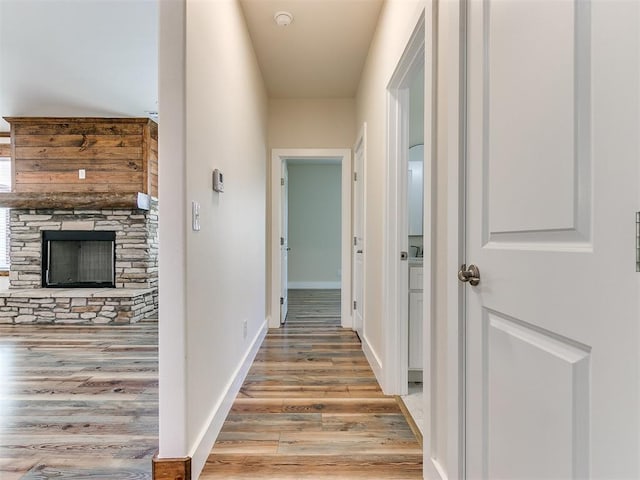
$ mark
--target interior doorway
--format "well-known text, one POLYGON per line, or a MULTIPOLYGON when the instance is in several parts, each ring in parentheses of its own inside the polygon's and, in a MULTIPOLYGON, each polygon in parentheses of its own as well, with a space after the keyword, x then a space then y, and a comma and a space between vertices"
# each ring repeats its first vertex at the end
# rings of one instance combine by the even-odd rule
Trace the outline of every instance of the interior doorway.
POLYGON ((424 186, 429 178, 430 166, 425 164, 425 139, 425 25, 424 16, 419 21, 388 85, 388 165, 387 202, 385 216, 385 231, 387 240, 385 247, 385 318, 387 365, 385 372, 385 393, 407 396, 409 388, 409 366, 413 374, 421 380, 424 351, 424 325, 431 322, 425 314, 429 309, 430 300, 428 279, 431 266, 429 260, 430 217, 429 212, 430 202, 424 203, 424 186))
POLYGON ((290 293, 297 291, 322 294, 334 291, 339 295, 342 274, 341 253, 341 223, 342 213, 341 190, 341 162, 337 159, 287 159, 285 187, 288 193, 283 200, 288 216, 283 221, 287 226, 287 287, 290 293))
POLYGON ((278 328, 286 318, 286 309, 287 290, 291 279, 287 278, 290 247, 289 243, 288 214, 286 203, 288 184, 283 174, 288 174, 288 164, 301 165, 316 163, 339 163, 341 167, 341 180, 340 191, 341 201, 340 238, 340 261, 341 319, 342 327, 352 328, 351 300, 351 214, 350 210, 351 200, 351 149, 273 149, 272 153, 271 176, 271 264, 270 315, 269 324, 270 328, 278 328))

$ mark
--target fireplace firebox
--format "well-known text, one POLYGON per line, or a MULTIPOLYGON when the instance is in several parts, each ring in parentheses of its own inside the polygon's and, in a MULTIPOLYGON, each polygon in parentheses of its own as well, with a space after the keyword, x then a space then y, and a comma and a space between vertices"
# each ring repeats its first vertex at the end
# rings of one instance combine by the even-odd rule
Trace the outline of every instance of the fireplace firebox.
POLYGON ((100 287, 111 288, 115 287, 115 232, 111 231, 42 231, 42 286, 53 288, 73 287, 77 288, 86 287, 100 287))

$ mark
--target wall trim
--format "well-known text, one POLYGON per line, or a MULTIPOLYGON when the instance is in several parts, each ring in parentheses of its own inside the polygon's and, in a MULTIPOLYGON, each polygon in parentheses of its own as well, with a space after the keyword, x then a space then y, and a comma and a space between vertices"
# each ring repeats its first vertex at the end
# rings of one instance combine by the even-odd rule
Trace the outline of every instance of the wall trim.
POLYGON ((374 350, 365 334, 361 339, 362 349, 369 364, 379 384, 382 385, 383 377, 383 372, 382 363, 379 357, 374 350))
POLYGON ((288 288, 291 289, 341 289, 341 281, 324 281, 314 282, 302 281, 300 282, 288 282, 288 288))
POLYGON ((191 480, 191 457, 175 458, 157 458, 157 453, 152 460, 152 480, 191 480))
POLYGON ((259 349, 263 342, 268 330, 268 323, 266 318, 253 340, 243 359, 238 366, 225 390, 224 394, 213 408, 205 425, 198 436, 196 441, 191 449, 191 455, 193 466, 193 478, 198 478, 204 466, 217 437, 228 414, 236 398, 259 349))

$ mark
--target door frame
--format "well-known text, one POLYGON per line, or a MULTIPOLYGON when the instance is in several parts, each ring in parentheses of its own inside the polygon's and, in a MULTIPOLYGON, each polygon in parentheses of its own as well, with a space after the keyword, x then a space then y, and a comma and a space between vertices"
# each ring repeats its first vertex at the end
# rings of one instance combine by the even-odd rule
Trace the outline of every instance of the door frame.
MULTIPOLYGON (((424 64, 425 70, 425 86, 431 74, 425 61, 425 11, 420 16, 408 43, 387 86, 387 174, 384 230, 383 286, 385 305, 384 309, 385 319, 384 323, 385 341, 384 389, 386 394, 406 395, 408 390, 408 261, 400 261, 400 251, 408 251, 408 207, 407 203, 409 135, 409 85, 411 75, 424 64)), ((431 141, 431 130, 425 134, 424 184, 430 178, 432 166, 431 150, 426 147, 427 138, 431 141)), ((428 207, 424 208, 423 237, 431 238, 431 210, 433 206, 430 200, 428 207)), ((424 274, 424 305, 431 305, 431 274, 424 274)), ((431 272, 430 260, 427 255, 424 259, 423 267, 425 272, 431 272)), ((431 312, 424 312, 423 325, 431 325, 431 312)), ((431 88, 425 98, 425 106, 431 95, 431 88)), ((428 356, 425 350, 424 359, 428 356)))
POLYGON ((281 275, 280 252, 281 204, 282 200, 280 179, 282 162, 290 159, 301 160, 315 160, 320 159, 339 160, 341 164, 341 297, 341 323, 343 328, 352 328, 351 301, 351 176, 352 166, 351 149, 271 149, 271 200, 270 223, 271 227, 270 244, 271 271, 269 328, 280 328, 280 283, 281 275))
MULTIPOLYGON (((388 136, 386 202, 384 233, 384 281, 385 321, 383 326, 386 338, 385 388, 396 393, 406 388, 408 381, 408 313, 403 327, 397 314, 402 304, 408 310, 408 264, 405 271, 407 299, 399 302, 395 286, 402 281, 399 257, 400 245, 408 246, 408 218, 403 218, 404 224, 403 229, 398 228, 395 216, 399 199, 398 191, 406 191, 408 170, 408 112, 402 112, 402 101, 408 101, 408 94, 400 89, 416 58, 421 55, 425 70, 424 121, 424 185, 423 250, 426 254, 423 258, 423 333, 424 437, 423 448, 424 478, 442 479, 457 478, 458 467, 451 468, 450 449, 458 440, 457 431, 452 435, 450 431, 449 407, 437 403, 437 379, 449 366, 436 361, 437 349, 433 347, 436 340, 435 292, 436 278, 436 221, 438 209, 437 199, 438 195, 437 175, 438 129, 446 126, 438 124, 437 54, 438 50, 436 20, 443 5, 439 2, 427 1, 408 44, 387 88, 388 107, 387 114, 387 132, 388 136), (446 445, 438 445, 437 425, 446 422, 448 434, 446 445), (447 411, 447 418, 442 418, 442 411, 447 411)), ((446 250, 446 246, 440 246, 439 251, 446 250)), ((448 388, 447 398, 451 398, 448 388)), ((452 8, 447 4, 443 8, 452 8)))

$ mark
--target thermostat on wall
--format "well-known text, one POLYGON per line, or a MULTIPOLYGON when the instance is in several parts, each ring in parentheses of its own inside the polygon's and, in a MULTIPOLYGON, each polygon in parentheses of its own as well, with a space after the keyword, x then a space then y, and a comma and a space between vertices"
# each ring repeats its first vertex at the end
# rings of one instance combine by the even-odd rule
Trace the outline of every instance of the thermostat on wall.
POLYGON ((224 191, 223 174, 217 169, 216 168, 213 172, 213 190, 217 192, 222 192, 224 191))

